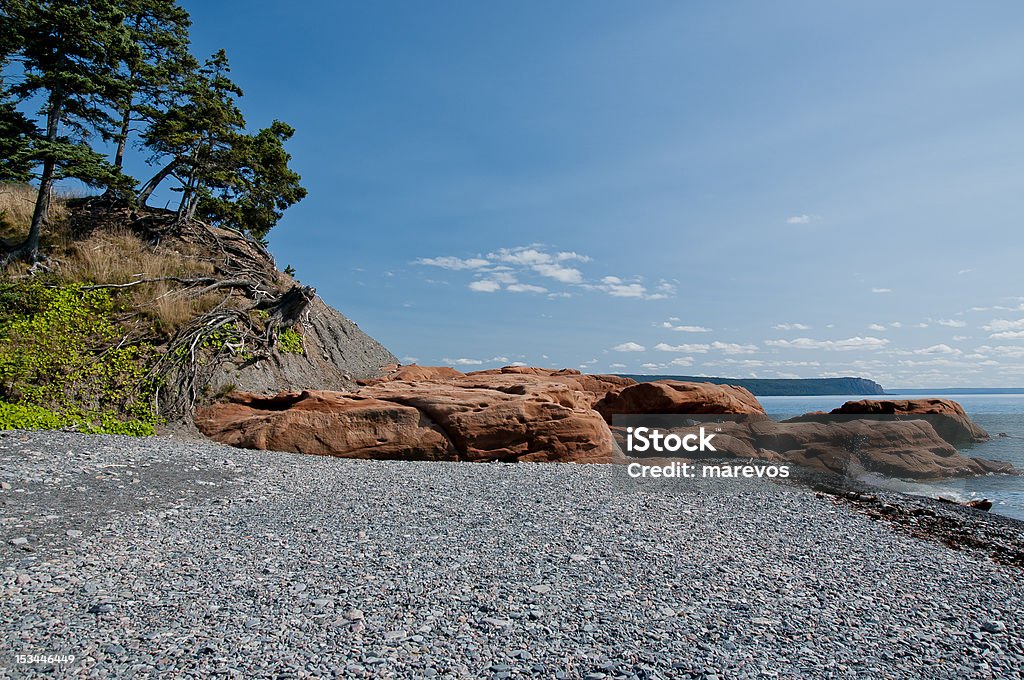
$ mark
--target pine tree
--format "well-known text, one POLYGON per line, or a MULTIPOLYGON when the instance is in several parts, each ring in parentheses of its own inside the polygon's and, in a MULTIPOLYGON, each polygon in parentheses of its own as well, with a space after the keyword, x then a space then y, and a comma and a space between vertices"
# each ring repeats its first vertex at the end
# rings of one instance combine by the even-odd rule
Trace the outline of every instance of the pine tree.
POLYGON ((223 186, 230 180, 233 141, 244 131, 245 121, 237 103, 243 92, 228 76, 230 70, 226 54, 221 50, 205 61, 202 67, 194 68, 183 79, 174 104, 154 118, 143 137, 146 146, 153 151, 153 161, 160 161, 165 164, 142 188, 138 196, 139 203, 144 204, 159 185, 168 177, 176 178, 179 185, 176 189, 183 194, 177 211, 182 219, 193 218, 198 202, 213 188, 223 186))
POLYGON ((34 125, 17 108, 17 103, 6 81, 9 66, 12 60, 20 53, 23 41, 23 31, 21 5, 14 2, 2 2, 0 6, 0 182, 26 182, 30 179, 32 166, 30 155, 29 140, 37 131, 34 125))
POLYGON ((261 130, 254 135, 238 135, 231 147, 231 170, 224 185, 204 196, 198 207, 198 214, 207 220, 263 240, 281 218, 284 210, 307 196, 307 190, 300 185, 301 177, 289 167, 290 156, 284 148, 284 143, 294 135, 295 129, 281 121, 274 121, 270 127, 261 130))
POLYGON ((41 233, 48 220, 50 199, 55 182, 64 177, 73 177, 93 186, 123 186, 126 181, 116 169, 88 145, 89 138, 98 135, 105 139, 113 139, 116 123, 110 112, 110 103, 122 100, 128 84, 118 71, 122 56, 130 50, 130 38, 123 25, 124 15, 114 0, 23 0, 9 3, 17 15, 20 28, 20 52, 21 80, 10 89, 21 100, 42 100, 39 115, 46 125, 30 141, 32 158, 40 165, 38 194, 28 236, 23 243, 7 254, 6 259, 37 260, 41 233))
POLYGON ((122 4, 125 14, 124 26, 128 32, 130 45, 123 57, 122 71, 127 84, 122 100, 116 104, 119 126, 115 136, 116 146, 113 162, 115 167, 122 168, 128 140, 134 124, 151 120, 162 109, 169 105, 174 83, 189 68, 192 60, 188 50, 190 19, 187 12, 179 6, 175 0, 124 0, 122 4))

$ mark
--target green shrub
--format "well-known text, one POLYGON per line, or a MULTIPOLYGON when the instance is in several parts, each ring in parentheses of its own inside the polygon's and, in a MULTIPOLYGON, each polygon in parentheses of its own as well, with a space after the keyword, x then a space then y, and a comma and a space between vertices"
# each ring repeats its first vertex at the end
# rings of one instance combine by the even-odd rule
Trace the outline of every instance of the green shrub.
POLYGON ((279 334, 277 341, 277 349, 284 354, 304 354, 304 340, 302 335, 293 328, 287 328, 279 334))
POLYGON ((72 429, 91 434, 120 434, 134 436, 150 436, 156 433, 154 423, 140 420, 121 420, 108 414, 88 414, 56 413, 45 408, 29 404, 12 404, 0 401, 0 430, 23 429, 27 430, 40 429, 72 429))
POLYGON ((151 434, 157 421, 153 406, 154 382, 147 377, 154 353, 149 344, 132 342, 129 333, 115 319, 121 311, 108 289, 87 290, 80 284, 49 287, 37 281, 0 283, 0 401, 5 402, 4 427, 74 427, 85 431, 130 434, 151 434))

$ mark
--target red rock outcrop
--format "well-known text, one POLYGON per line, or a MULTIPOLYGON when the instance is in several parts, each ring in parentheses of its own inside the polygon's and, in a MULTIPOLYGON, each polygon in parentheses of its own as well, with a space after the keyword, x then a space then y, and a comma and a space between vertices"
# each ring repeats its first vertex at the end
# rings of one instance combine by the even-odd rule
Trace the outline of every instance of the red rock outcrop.
POLYGON ((707 383, 695 383, 667 380, 640 383, 612 392, 595 404, 594 408, 610 423, 614 415, 655 414, 733 414, 764 415, 764 410, 755 397, 747 390, 740 387, 707 383))
POLYGON ((415 408, 362 396, 334 392, 304 391, 283 393, 267 397, 241 392, 232 393, 225 402, 198 409, 194 422, 203 434, 223 444, 245 448, 286 451, 322 455, 342 455, 353 458, 421 460, 454 460, 457 453, 445 433, 415 408))
POLYGON ((950 443, 954 438, 984 434, 954 401, 932 400, 850 402, 830 414, 809 414, 780 424, 769 419, 751 393, 740 387, 673 381, 638 383, 617 376, 583 375, 577 371, 515 367, 464 374, 448 367, 405 366, 353 393, 304 391, 266 397, 234 392, 226 400, 197 410, 196 423, 201 432, 217 441, 234 446, 356 458, 424 460, 612 462, 616 448, 609 425, 613 415, 675 414, 722 415, 725 422, 716 423, 716 457, 758 458, 843 474, 870 472, 904 478, 924 479, 1013 471, 1008 465, 964 456, 950 443), (931 419, 940 418, 937 430, 931 419))
POLYGON ((387 381, 365 387, 357 394, 319 393, 290 393, 262 399, 253 395, 232 395, 227 402, 200 409, 195 422, 203 433, 220 442, 237 446, 351 457, 486 461, 610 462, 614 446, 606 422, 590 408, 590 396, 561 381, 539 376, 498 375, 469 376, 421 382, 387 381))
POLYGON ((950 399, 932 399, 888 400, 867 400, 849 401, 828 414, 818 413, 810 413, 792 419, 788 422, 816 421, 828 423, 837 422, 855 416, 864 416, 877 417, 876 421, 890 420, 886 416, 894 416, 897 420, 918 419, 927 421, 944 440, 955 446, 962 446, 987 441, 990 437, 986 431, 969 418, 961 405, 950 399))
POLYGON ((420 366, 415 363, 400 367, 396 366, 386 374, 380 377, 356 381, 360 385, 370 385, 396 381, 421 381, 450 379, 463 376, 463 373, 453 368, 445 366, 438 367, 430 366, 420 366))

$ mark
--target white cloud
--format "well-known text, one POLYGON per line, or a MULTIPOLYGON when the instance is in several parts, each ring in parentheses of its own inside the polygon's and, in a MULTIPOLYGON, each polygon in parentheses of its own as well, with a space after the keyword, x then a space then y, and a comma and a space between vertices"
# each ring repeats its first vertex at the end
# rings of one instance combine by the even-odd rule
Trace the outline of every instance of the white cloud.
POLYGON ((416 357, 411 356, 401 357, 400 361, 404 364, 415 364, 420 360, 416 357))
POLYGON ((500 290, 501 284, 494 280, 486 279, 471 282, 468 287, 471 290, 475 292, 482 292, 491 293, 500 290))
POLYGON ((1003 331, 991 334, 989 337, 992 339, 1024 339, 1024 330, 1020 330, 1018 331, 1003 331))
POLYGON ((733 343, 728 343, 715 341, 711 343, 711 348, 722 352, 727 355, 740 354, 748 354, 758 352, 758 347, 754 345, 748 345, 733 343))
POLYGON ((791 216, 786 219, 786 224, 797 225, 804 225, 809 224, 816 219, 815 216, 810 215, 806 214, 800 214, 791 216))
POLYGON ((646 350, 644 346, 634 342, 624 342, 612 348, 612 349, 619 352, 642 352, 646 350))
POLYGON ((864 337, 858 336, 841 340, 819 340, 808 338, 799 338, 792 340, 768 340, 764 344, 773 347, 792 349, 819 349, 831 351, 870 350, 880 349, 889 344, 889 340, 870 336, 864 337))
POLYGON ((884 294, 891 293, 893 289, 887 288, 873 288, 872 287, 871 292, 877 294, 884 294))
POLYGON ((962 269, 958 271, 958 275, 964 275, 972 272, 974 270, 969 268, 967 269, 962 269))
POLYGON ((525 362, 521 361, 515 361, 508 364, 510 366, 517 367, 521 367, 529 365, 525 362))
POLYGON ((611 363, 610 365, 609 363, 609 368, 614 369, 622 369, 627 367, 626 364, 618 363, 611 363))
POLYGON ((515 283, 507 286, 506 290, 513 292, 545 293, 548 289, 541 286, 521 283, 515 283))
POLYGON ((936 323, 941 326, 956 328, 962 328, 967 326, 966 321, 947 319, 939 319, 936 323))
POLYGON ((548 263, 541 263, 532 265, 532 269, 542 276, 553 279, 560 282, 570 284, 577 284, 583 281, 582 273, 577 269, 558 264, 548 263))
MULTIPOLYGON (((678 332, 701 333, 711 332, 712 329, 706 327, 695 325, 675 325, 670 322, 663 322, 659 327, 678 332)), ((679 321, 679 318, 674 318, 673 321, 679 321)))
POLYGON ((961 350, 951 347, 945 344, 938 344, 929 347, 913 350, 913 354, 924 355, 944 354, 951 355, 958 355, 962 353, 961 350))
POLYGON ((653 348, 658 351, 669 352, 692 353, 705 353, 712 347, 707 344, 688 344, 672 345, 665 343, 659 343, 653 348))
POLYGON ((673 359, 668 363, 672 366, 687 367, 693 365, 693 357, 678 357, 673 359))
POLYGON ((617 276, 604 276, 598 284, 590 287, 606 292, 613 297, 632 298, 648 300, 654 300, 665 299, 676 294, 676 286, 664 280, 660 281, 655 291, 651 291, 642 283, 637 280, 628 282, 617 276))
POLYGON ((901 328, 903 324, 900 321, 890 322, 889 326, 893 328, 901 328))
POLYGON ((881 332, 885 331, 886 327, 880 324, 873 323, 868 326, 869 330, 881 332))
POLYGON ((788 331, 795 330, 804 331, 812 329, 810 326, 800 323, 781 323, 774 326, 773 325, 773 329, 783 331, 788 331))
POLYGON ((442 362, 449 365, 464 366, 474 366, 483 364, 484 362, 478 359, 464 358, 460 358, 454 359, 444 358, 442 362))
POLYGON ((488 260, 480 258, 471 258, 465 259, 449 256, 443 256, 434 258, 420 258, 415 261, 416 264, 431 266, 452 270, 479 269, 490 264, 488 260))
POLYGON ((999 319, 992 320, 989 324, 982 326, 985 331, 996 332, 1018 330, 1024 330, 1024 318, 1015 320, 999 319))
POLYGON ((653 370, 662 369, 666 367, 662 364, 650 363, 645 363, 641 365, 641 368, 648 370, 653 370))

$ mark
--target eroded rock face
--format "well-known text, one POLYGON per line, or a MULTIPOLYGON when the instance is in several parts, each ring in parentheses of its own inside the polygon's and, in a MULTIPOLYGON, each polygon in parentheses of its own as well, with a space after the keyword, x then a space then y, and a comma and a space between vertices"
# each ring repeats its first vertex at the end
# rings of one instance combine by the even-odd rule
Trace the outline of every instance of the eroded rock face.
POLYGON ((610 393, 593 406, 610 423, 614 415, 653 414, 749 414, 764 415, 764 410, 755 397, 746 389, 734 386, 662 380, 635 384, 610 393))
POLYGON ((927 479, 1012 471, 1009 465, 963 456, 954 446, 954 439, 981 434, 957 403, 946 400, 913 400, 902 402, 850 402, 831 414, 809 414, 780 424, 768 418, 755 398, 745 388, 674 381, 639 383, 615 376, 583 375, 576 371, 515 367, 464 374, 451 368, 407 366, 365 385, 355 393, 317 391, 287 392, 268 397, 234 392, 226 401, 200 409, 195 422, 201 431, 216 441, 235 446, 357 458, 425 460, 611 462, 617 450, 608 422, 618 414, 731 414, 734 422, 716 424, 717 457, 758 458, 842 474, 872 472, 900 478, 927 479), (933 417, 945 418, 937 430, 931 421, 933 417), (906 417, 878 419, 879 414, 906 417))
POLYGON ((749 443, 762 452, 762 457, 786 462, 817 470, 855 476, 863 472, 908 479, 937 479, 1007 470, 1011 466, 962 455, 925 420, 883 421, 859 420, 820 422, 777 423, 767 420, 743 425, 749 433, 749 443))
POLYGON ((362 396, 335 392, 304 391, 282 393, 268 397, 242 392, 231 393, 226 402, 198 409, 195 422, 200 431, 215 441, 242 448, 288 451, 320 455, 341 455, 352 458, 419 460, 454 460, 457 454, 444 432, 415 408, 362 396))
POLYGON ((832 423, 856 420, 862 415, 876 422, 919 420, 928 422, 945 441, 956 447, 987 441, 990 437, 986 431, 969 418, 959 403, 946 399, 913 399, 909 400, 868 400, 850 401, 829 413, 815 412, 792 418, 786 422, 809 422, 832 423))
POLYGON ((546 376, 516 376, 496 374, 412 382, 396 380, 369 385, 356 394, 328 393, 288 393, 267 398, 246 394, 233 394, 227 402, 200 409, 195 422, 203 433, 222 443, 244 447, 352 457, 427 459, 431 460, 611 462, 613 443, 606 422, 590 408, 589 394, 546 376))

